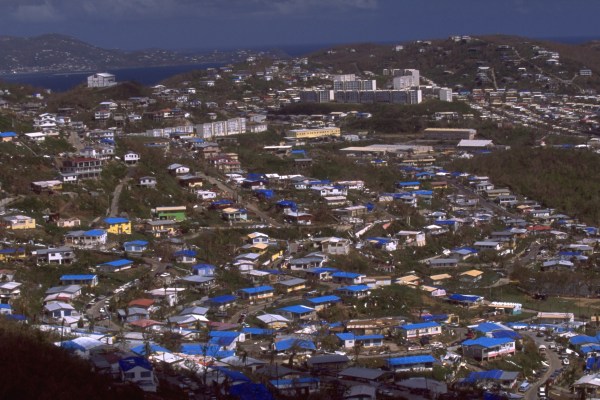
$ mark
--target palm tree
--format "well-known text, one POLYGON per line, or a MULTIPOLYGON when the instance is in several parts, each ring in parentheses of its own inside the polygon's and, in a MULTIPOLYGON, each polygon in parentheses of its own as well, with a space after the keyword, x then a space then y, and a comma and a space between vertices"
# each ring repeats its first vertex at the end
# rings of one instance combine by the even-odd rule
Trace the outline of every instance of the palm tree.
POLYGON ((355 340, 355 343, 353 347, 354 358, 354 362, 355 364, 357 363, 361 352, 364 345, 362 342, 358 341, 355 340))

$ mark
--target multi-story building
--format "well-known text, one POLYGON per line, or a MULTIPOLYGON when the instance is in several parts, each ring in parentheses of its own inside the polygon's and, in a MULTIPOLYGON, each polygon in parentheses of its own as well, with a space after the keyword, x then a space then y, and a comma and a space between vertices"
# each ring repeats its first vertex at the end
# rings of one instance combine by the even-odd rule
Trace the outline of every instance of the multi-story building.
POLYGON ((360 91, 356 90, 352 91, 335 91, 335 97, 337 103, 384 103, 407 104, 419 104, 422 100, 422 91, 419 89, 412 89, 408 90, 388 90, 366 91, 360 91))
POLYGON ((196 125, 195 127, 198 137, 206 139, 225 136, 243 134, 247 132, 246 125, 246 118, 233 118, 225 121, 218 121, 196 125))
POLYGON ((296 129, 288 131, 288 137, 299 139, 309 139, 327 137, 339 137, 341 134, 340 128, 336 127, 326 127, 328 128, 306 129, 296 129))
POLYGON ((333 88, 335 91, 342 90, 376 90, 376 80, 357 80, 341 81, 333 80, 333 88))
POLYGON ((35 229, 36 225, 35 219, 28 216, 20 215, 14 215, 10 216, 4 216, 0 222, 0 226, 7 228, 5 229, 16 230, 31 229, 35 229))
POLYGON ((77 158, 69 158, 62 161, 62 167, 60 168, 61 174, 72 175, 76 175, 78 179, 98 178, 102 172, 103 166, 103 161, 95 158, 75 157, 77 158))
POLYGON ((330 90, 304 90, 300 92, 300 101, 304 103, 325 103, 330 102, 334 100, 334 91, 330 90))
POLYGON ((448 88, 440 88, 439 91, 439 100, 447 102, 452 102, 453 100, 453 94, 452 89, 448 88))
POLYGON ((467 129, 445 128, 426 128, 424 131, 424 139, 431 140, 443 140, 454 141, 466 139, 467 140, 472 140, 475 138, 477 131, 474 129, 467 129))
POLYGON ((96 73, 96 74, 88 76, 87 80, 88 88, 97 88, 108 87, 113 86, 117 84, 116 80, 115 75, 108 73, 96 73))

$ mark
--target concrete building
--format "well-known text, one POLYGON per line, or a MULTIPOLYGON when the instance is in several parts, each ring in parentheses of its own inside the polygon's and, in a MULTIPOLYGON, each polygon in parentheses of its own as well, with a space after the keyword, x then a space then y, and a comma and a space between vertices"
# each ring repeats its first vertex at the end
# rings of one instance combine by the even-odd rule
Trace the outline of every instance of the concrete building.
POLYGON ((453 94, 452 89, 448 88, 440 88, 439 91, 439 100, 447 102, 452 102, 453 100, 453 94))
POLYGON ((96 73, 96 74, 88 76, 87 80, 88 88, 100 88, 113 86, 117 84, 115 77, 115 75, 108 73, 96 73))
POLYGON ((429 140, 453 141, 466 140, 473 140, 478 132, 474 129, 467 129, 445 128, 426 128, 424 131, 424 139, 429 140))
POLYGON ((333 80, 333 87, 334 91, 343 90, 363 90, 372 91, 376 90, 377 84, 376 80, 359 80, 339 81, 333 80))
POLYGON ((341 136, 340 128, 334 127, 327 127, 329 128, 306 129, 296 129, 288 131, 288 137, 299 139, 309 139, 327 137, 337 137, 341 136))

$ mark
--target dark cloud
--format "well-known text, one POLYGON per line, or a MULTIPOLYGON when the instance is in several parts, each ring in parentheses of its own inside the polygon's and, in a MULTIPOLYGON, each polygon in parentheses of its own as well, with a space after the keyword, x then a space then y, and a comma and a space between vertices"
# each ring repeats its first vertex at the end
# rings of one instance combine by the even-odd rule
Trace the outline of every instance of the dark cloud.
POLYGON ((583 0, 437 0, 0 0, 0 24, 3 34, 27 36, 54 32, 72 35, 100 46, 130 48, 157 47, 206 47, 266 45, 277 44, 389 41, 446 37, 453 34, 472 34, 503 33, 543 37, 600 35, 600 29, 595 17, 600 14, 600 1, 583 0))

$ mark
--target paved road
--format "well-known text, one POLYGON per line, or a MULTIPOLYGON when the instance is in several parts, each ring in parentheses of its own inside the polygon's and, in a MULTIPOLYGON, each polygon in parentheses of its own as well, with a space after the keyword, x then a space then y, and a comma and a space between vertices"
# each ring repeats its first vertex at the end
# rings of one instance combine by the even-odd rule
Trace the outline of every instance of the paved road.
MULTIPOLYGON (((226 193, 235 201, 237 201, 239 197, 237 190, 218 179, 207 175, 201 172, 195 173, 207 182, 212 185, 216 185, 222 192, 226 193)), ((254 202, 250 201, 245 201, 245 208, 251 211, 261 218, 262 221, 267 223, 274 227, 281 228, 283 225, 262 211, 254 202)))
MULTIPOLYGON (((546 359, 550 366, 548 370, 540 378, 540 379, 532 383, 531 388, 526 392, 525 396, 525 400, 533 400, 538 399, 538 387, 545 383, 552 373, 554 371, 561 367, 561 362, 556 352, 548 349, 546 359)), ((548 342, 544 342, 544 338, 537 337, 535 333, 531 332, 523 331, 522 334, 531 338, 535 342, 538 347, 543 344, 548 346, 548 342)))
POLYGON ((133 175, 133 169, 129 167, 127 174, 120 182, 115 188, 112 196, 112 200, 110 206, 109 216, 114 217, 118 215, 119 209, 119 202, 121 193, 124 186, 131 178, 133 175))

